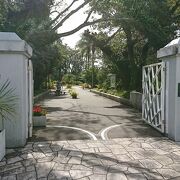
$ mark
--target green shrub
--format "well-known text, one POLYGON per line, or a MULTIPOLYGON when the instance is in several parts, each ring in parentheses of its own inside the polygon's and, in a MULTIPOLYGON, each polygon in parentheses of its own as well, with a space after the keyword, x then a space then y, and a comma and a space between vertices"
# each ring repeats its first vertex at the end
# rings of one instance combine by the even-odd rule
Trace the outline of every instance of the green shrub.
POLYGON ((103 85, 102 87, 102 84, 96 85, 97 87, 97 89, 102 89, 103 85))
POLYGON ((71 84, 67 84, 66 87, 67 89, 71 89, 72 87, 72 85, 71 84))
POLYGON ((76 78, 76 76, 72 74, 65 74, 62 79, 63 82, 67 84, 75 84, 76 78))
POLYGON ((77 95, 79 95, 73 90, 74 91, 70 91, 72 92, 70 93, 72 98, 75 99, 77 99, 77 95))
POLYGON ((89 89, 92 88, 90 87, 92 86, 86 83, 82 84, 81 85, 81 86, 84 90, 85 88, 89 89))
POLYGON ((81 81, 77 81, 76 80, 75 85, 81 85, 83 83, 81 81))
POLYGON ((73 90, 71 89, 70 89, 69 88, 68 92, 70 95, 73 90))

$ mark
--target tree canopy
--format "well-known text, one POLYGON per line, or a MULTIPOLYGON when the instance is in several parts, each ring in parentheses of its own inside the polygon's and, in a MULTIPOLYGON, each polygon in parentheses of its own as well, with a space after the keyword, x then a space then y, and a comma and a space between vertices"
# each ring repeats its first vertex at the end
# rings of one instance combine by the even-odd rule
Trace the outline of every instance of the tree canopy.
MULTIPOLYGON (((85 31, 84 34, 83 39, 92 43, 103 52, 103 58, 104 66, 108 69, 109 73, 115 73, 119 80, 120 87, 129 90, 141 90, 141 86, 142 66, 151 63, 157 62, 156 55, 156 51, 167 44, 171 40, 176 36, 176 32, 179 28, 180 18, 179 19, 180 11, 180 1, 176 0, 173 1, 169 0, 159 1, 161 0, 146 0, 148 1, 140 0, 110 0, 112 1, 103 0, 101 1, 94 1, 91 5, 94 11, 100 15, 101 15, 102 19, 107 19, 107 21, 101 21, 93 27, 99 31, 96 33, 85 31)), ((82 50, 81 45, 79 47, 81 52, 82 50)))
POLYGON ((0 0, 0 31, 11 31, 15 32, 32 46, 34 51, 32 59, 34 66, 35 88, 39 89, 47 84, 51 77, 56 78, 62 78, 63 74, 72 73, 76 75, 85 77, 85 72, 99 73, 94 76, 96 83, 103 83, 107 80, 104 74, 111 73, 116 73, 118 81, 118 88, 129 90, 141 90, 141 74, 142 66, 150 63, 157 62, 156 55, 157 50, 167 44, 170 40, 174 38, 178 29, 180 29, 180 0, 87 0, 73 0, 69 1, 57 0, 0 0), (61 38, 72 34, 87 26, 91 26, 95 31, 86 30, 83 35, 75 50, 73 50, 62 43, 61 38), (64 32, 62 30, 66 21, 79 11, 81 11, 86 8, 86 18, 75 27, 64 32), (101 66, 96 66, 97 61, 101 61, 101 66))

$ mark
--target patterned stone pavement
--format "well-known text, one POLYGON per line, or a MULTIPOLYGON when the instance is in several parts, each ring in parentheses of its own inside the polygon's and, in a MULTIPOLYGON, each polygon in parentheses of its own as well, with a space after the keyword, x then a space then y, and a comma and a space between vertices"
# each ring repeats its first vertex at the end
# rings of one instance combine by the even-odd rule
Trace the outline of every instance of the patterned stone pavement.
POLYGON ((120 138, 106 141, 81 140, 69 141, 55 141, 33 142, 28 142, 24 148, 18 149, 9 149, 5 158, 0 163, 0 180, 32 180, 36 179, 43 180, 49 179, 50 180, 60 179, 67 180, 77 179, 86 180, 122 180, 167 179, 180 179, 180 146, 173 142, 165 138, 120 138))

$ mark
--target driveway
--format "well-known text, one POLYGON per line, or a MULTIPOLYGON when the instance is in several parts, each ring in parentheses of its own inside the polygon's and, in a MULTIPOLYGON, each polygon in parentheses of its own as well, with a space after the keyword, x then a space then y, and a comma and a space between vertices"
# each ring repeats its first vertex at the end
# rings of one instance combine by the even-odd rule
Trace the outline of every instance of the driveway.
POLYGON ((7 150, 5 158, 0 163, 0 180, 61 180, 74 180, 78 179, 85 180, 158 180, 172 179, 176 180, 180 179, 180 146, 174 142, 164 137, 155 137, 162 135, 142 122, 140 114, 132 109, 115 102, 91 93, 87 90, 82 90, 76 86, 76 90, 79 94, 79 99, 71 99, 68 95, 57 97, 50 95, 46 100, 41 103, 48 109, 48 124, 46 128, 34 129, 34 137, 29 141, 25 147, 7 150), (103 139, 111 139, 109 140, 101 140, 103 139))
POLYGON ((78 93, 78 99, 72 99, 68 94, 60 96, 55 96, 52 92, 41 104, 48 110, 47 119, 47 128, 38 128, 34 129, 33 136, 32 140, 66 140, 101 139, 123 138, 140 137, 157 137, 161 136, 161 134, 141 120, 141 114, 135 110, 129 107, 123 105, 119 103, 100 96, 90 92, 89 90, 84 90, 79 87, 73 87, 78 93))

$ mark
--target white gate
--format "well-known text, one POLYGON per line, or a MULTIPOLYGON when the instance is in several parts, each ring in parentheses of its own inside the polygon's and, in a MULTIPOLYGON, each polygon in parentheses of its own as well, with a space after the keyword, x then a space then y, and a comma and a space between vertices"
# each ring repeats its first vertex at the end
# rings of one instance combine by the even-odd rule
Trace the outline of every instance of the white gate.
POLYGON ((142 117, 144 121, 151 125, 159 131, 164 133, 165 129, 164 114, 164 108, 165 98, 164 94, 165 88, 165 67, 164 63, 158 63, 149 65, 143 67, 143 90, 142 109, 142 117))

